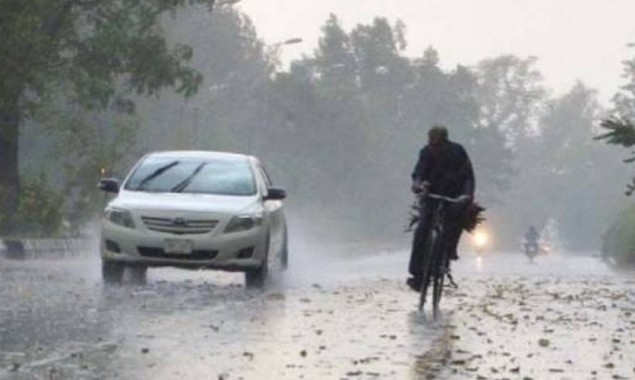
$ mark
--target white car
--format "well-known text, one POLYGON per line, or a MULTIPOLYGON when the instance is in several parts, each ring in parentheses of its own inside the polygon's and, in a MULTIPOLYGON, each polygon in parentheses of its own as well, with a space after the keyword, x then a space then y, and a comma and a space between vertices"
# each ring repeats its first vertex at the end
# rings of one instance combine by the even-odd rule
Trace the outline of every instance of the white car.
POLYGON ((269 258, 276 259, 285 270, 288 262, 287 241, 287 228, 282 201, 286 196, 286 191, 274 187, 262 164, 254 157, 235 154, 199 151, 176 151, 147 154, 136 164, 121 185, 117 179, 102 179, 99 186, 104 191, 118 194, 108 204, 104 212, 101 225, 101 252, 103 280, 107 283, 119 283, 127 266, 136 278, 144 278, 148 267, 169 266, 193 269, 204 268, 244 272, 247 287, 258 287, 263 285, 267 276, 269 258))

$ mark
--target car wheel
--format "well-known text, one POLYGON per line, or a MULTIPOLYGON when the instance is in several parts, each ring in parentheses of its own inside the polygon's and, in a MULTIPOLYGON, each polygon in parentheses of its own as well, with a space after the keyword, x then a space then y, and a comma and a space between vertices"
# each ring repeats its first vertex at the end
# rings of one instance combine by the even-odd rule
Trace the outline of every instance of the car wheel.
POLYGON ((125 267, 123 263, 107 260, 102 260, 102 278, 106 284, 117 284, 121 283, 125 267))
POLYGON ((131 281, 135 284, 139 285, 143 285, 146 284, 147 276, 147 267, 145 266, 129 266, 128 269, 130 276, 131 281))
POLYGON ((245 284, 247 288, 261 288, 265 285, 268 273, 268 269, 269 243, 269 238, 267 238, 265 256, 262 263, 260 267, 253 269, 249 269, 245 271, 245 284))

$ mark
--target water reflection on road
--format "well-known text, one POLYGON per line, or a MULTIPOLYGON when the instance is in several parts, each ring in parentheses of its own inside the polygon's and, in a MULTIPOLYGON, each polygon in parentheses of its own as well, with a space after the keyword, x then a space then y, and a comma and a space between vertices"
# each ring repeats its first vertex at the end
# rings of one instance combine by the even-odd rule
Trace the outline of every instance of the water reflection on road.
POLYGON ((122 378, 127 379, 230 379, 273 378, 277 379, 374 378, 416 379, 439 370, 435 367, 452 348, 452 332, 459 324, 457 319, 472 299, 488 292, 484 283, 522 278, 608 277, 612 273, 595 259, 553 255, 530 265, 521 255, 486 256, 480 260, 467 255, 455 265, 456 276, 462 288, 445 298, 445 320, 437 324, 426 322, 416 310, 416 294, 410 293, 403 284, 407 253, 393 252, 338 260, 331 256, 297 257, 290 273, 263 292, 244 290, 241 276, 214 272, 188 272, 169 269, 151 270, 146 286, 103 287, 99 278, 98 263, 93 261, 55 262, 0 262, 0 378, 13 379, 49 378, 72 379, 122 378))

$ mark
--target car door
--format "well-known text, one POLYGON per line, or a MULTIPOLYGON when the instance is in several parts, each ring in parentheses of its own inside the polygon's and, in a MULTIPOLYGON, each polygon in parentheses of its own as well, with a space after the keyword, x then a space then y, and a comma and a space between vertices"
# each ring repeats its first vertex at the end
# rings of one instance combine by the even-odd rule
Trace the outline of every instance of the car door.
MULTIPOLYGON (((270 227, 270 247, 274 253, 280 252, 284 239, 286 226, 286 222, 284 214, 284 205, 282 200, 264 200, 263 204, 265 211, 268 216, 270 227)), ((262 188, 262 194, 267 195, 267 189, 271 188, 273 184, 268 174, 262 165, 257 165, 258 178, 259 176, 262 188)))

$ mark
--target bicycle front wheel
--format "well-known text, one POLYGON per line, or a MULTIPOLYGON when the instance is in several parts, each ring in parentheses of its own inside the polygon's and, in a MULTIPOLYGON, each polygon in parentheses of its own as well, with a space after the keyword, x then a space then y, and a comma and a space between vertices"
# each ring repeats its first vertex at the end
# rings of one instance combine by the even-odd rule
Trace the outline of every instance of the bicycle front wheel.
POLYGON ((438 232, 433 228, 430 232, 426 242, 422 260, 422 276, 420 288, 420 293, 419 312, 423 311, 427 296, 428 289, 434 275, 434 271, 432 267, 434 262, 434 257, 437 255, 439 246, 438 237, 438 232))

